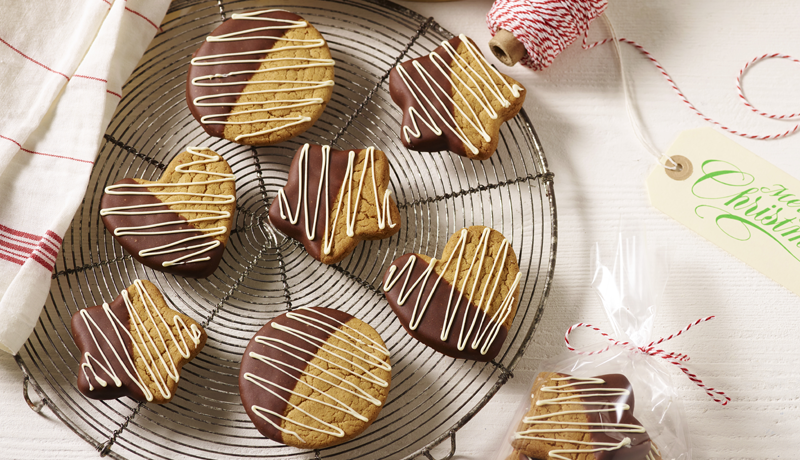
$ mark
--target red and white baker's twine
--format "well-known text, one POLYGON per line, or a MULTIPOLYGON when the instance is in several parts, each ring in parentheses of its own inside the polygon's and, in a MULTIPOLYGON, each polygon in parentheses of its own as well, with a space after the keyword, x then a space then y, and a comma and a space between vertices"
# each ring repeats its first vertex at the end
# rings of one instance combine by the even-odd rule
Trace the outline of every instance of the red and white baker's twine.
MULTIPOLYGON (((614 40, 609 38, 587 45, 588 28, 591 21, 601 15, 607 7, 607 0, 497 0, 487 15, 487 23, 493 35, 499 28, 510 31, 525 47, 528 54, 519 62, 534 70, 542 70, 551 64, 556 56, 583 34, 583 49, 590 49, 614 40)), ((800 123, 781 133, 765 135, 750 134, 729 127, 705 115, 691 103, 660 63, 643 47, 634 41, 624 38, 617 38, 619 42, 631 45, 648 58, 656 67, 682 101, 699 117, 725 131, 745 138, 765 140, 786 137, 800 130, 800 123)), ((742 77, 749 67, 760 61, 773 58, 786 59, 799 64, 799 59, 781 53, 769 53, 757 57, 745 64, 736 77, 736 90, 744 105, 755 113, 771 119, 782 120, 791 120, 800 118, 800 112, 789 114, 773 114, 761 111, 754 107, 744 95, 741 84, 742 77)))
POLYGON ((612 345, 619 346, 630 351, 641 352, 652 356, 661 358, 672 364, 677 366, 694 383, 705 390, 708 395, 715 401, 723 405, 727 405, 731 400, 725 393, 712 387, 706 386, 701 379, 687 369, 682 363, 690 359, 687 355, 683 354, 666 351, 655 347, 658 345, 682 334, 698 324, 711 320, 714 316, 701 318, 676 333, 652 342, 645 346, 637 347, 629 342, 625 341, 618 341, 598 328, 589 324, 583 323, 578 323, 570 327, 565 334, 565 339, 566 345, 569 350, 582 355, 592 355, 602 353, 608 351, 612 345), (588 328, 600 333, 604 337, 613 344, 603 349, 589 352, 579 351, 570 345, 569 336, 572 331, 582 327, 588 328))
POLYGON ((496 0, 487 16, 487 23, 493 35, 500 27, 510 32, 525 46, 527 54, 521 61, 524 65, 534 70, 542 70, 550 65, 558 54, 588 30, 590 22, 602 14, 607 6, 607 0, 496 0))
MULTIPOLYGON (((776 115, 760 111, 750 104, 750 103, 743 93, 741 82, 742 77, 749 67, 758 62, 764 60, 774 58, 786 59, 796 63, 800 63, 800 60, 789 55, 777 53, 773 53, 771 54, 766 54, 756 57, 742 67, 736 79, 736 87, 738 95, 745 106, 755 113, 762 116, 773 119, 779 119, 790 120, 800 117, 800 112, 789 114, 776 115)), ((799 125, 793 129, 797 131, 799 125)))

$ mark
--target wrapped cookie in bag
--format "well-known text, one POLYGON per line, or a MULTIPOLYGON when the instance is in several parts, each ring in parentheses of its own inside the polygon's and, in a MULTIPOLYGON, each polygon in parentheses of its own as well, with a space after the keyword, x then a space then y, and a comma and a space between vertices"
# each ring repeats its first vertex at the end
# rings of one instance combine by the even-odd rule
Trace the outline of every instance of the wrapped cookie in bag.
POLYGON ((730 400, 723 392, 708 387, 685 367, 688 356, 663 350, 663 343, 714 317, 701 318, 675 334, 653 341, 650 337, 656 313, 656 301, 666 285, 667 271, 664 261, 647 251, 642 235, 629 238, 620 237, 614 260, 601 260, 599 248, 593 261, 593 287, 597 290, 614 331, 610 335, 591 325, 579 323, 569 328, 565 337, 568 353, 543 364, 534 380, 530 394, 521 402, 495 460, 561 459, 566 460, 660 460, 691 460, 691 445, 682 405, 671 382, 669 364, 675 365, 717 402, 725 406, 730 400), (601 348, 574 349, 570 344, 570 332, 587 327, 612 344, 601 348))

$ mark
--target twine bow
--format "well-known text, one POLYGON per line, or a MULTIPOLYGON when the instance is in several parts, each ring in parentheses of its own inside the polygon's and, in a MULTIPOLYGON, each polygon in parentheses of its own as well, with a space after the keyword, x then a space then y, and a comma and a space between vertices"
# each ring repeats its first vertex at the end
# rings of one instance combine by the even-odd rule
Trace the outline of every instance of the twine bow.
POLYGON ((571 351, 583 355, 592 355, 602 353, 608 351, 613 344, 634 352, 638 351, 652 356, 661 358, 672 364, 677 366, 694 383, 705 390, 708 395, 715 401, 724 406, 728 404, 731 400, 725 393, 714 388, 706 386, 701 379, 687 369, 682 363, 690 359, 688 355, 677 353, 669 352, 655 347, 658 345, 682 334, 698 324, 711 320, 715 316, 710 316, 705 318, 701 318, 690 324, 683 329, 674 334, 664 337, 652 342, 645 346, 637 347, 629 342, 625 341, 618 341, 598 328, 586 323, 578 323, 570 327, 565 334, 565 340, 567 348, 571 351), (572 331, 581 327, 585 327, 598 332, 612 344, 603 349, 589 352, 579 351, 570 345, 569 336, 572 331))

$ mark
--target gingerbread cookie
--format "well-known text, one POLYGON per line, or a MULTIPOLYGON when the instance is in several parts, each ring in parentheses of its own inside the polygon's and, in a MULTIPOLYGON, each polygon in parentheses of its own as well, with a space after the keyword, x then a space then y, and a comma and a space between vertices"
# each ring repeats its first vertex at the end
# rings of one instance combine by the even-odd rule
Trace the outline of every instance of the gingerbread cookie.
POLYGON ((242 358, 239 380, 240 395, 247 413, 257 428, 264 436, 281 443, 301 448, 316 449, 337 445, 355 437, 365 430, 376 418, 388 395, 391 377, 389 353, 377 332, 368 325, 346 313, 326 308, 301 308, 276 317, 259 330, 249 343, 242 358))
POLYGON ((124 179, 106 188, 102 198, 100 214, 104 224, 126 251, 142 264, 157 270, 189 277, 202 278, 211 275, 218 267, 230 234, 232 218, 236 205, 235 178, 228 163, 212 150, 189 146, 186 151, 174 157, 159 181, 153 182, 137 179, 124 179))
POLYGON ((514 319, 518 303, 520 274, 515 253, 503 235, 492 229, 480 226, 473 226, 458 231, 449 239, 440 260, 417 254, 407 254, 392 262, 384 277, 383 288, 387 300, 408 333, 417 340, 448 356, 488 362, 497 356, 514 319))
POLYGON ((324 146, 306 144, 297 151, 291 164, 287 183, 272 202, 269 213, 270 222, 281 232, 301 242, 312 257, 326 264, 337 263, 353 251, 359 241, 387 238, 400 231, 400 213, 387 187, 390 176, 390 168, 385 153, 372 147, 361 150, 340 151, 324 146))
POLYGON ((660 454, 643 427, 633 415, 634 407, 634 395, 630 384, 626 377, 620 374, 612 374, 589 378, 579 378, 557 373, 542 373, 537 377, 532 390, 532 403, 514 435, 513 448, 521 454, 536 459, 556 458, 570 460, 611 459, 642 460, 661 460, 660 454))
POLYGON ((458 37, 445 41, 428 55, 401 63, 392 70, 390 76, 390 93, 393 100, 403 110, 403 121, 400 136, 404 145, 409 148, 420 151, 448 150, 471 159, 487 160, 497 149, 501 124, 514 117, 522 106, 525 96, 524 88, 516 81, 502 74, 489 64, 475 44, 463 34, 458 37))
POLYGON ((193 56, 187 78, 187 102, 191 112, 209 135, 248 145, 271 145, 291 138, 310 128, 323 112, 332 95, 334 64, 327 43, 318 31, 301 17, 287 11, 273 9, 232 15, 211 33, 193 56))
POLYGON ((179 381, 181 368, 199 353, 206 341, 206 333, 198 323, 187 316, 170 309, 156 286, 146 280, 135 280, 133 285, 119 295, 113 302, 80 310, 72 316, 71 325, 73 337, 81 353, 80 370, 78 374, 78 390, 91 399, 111 399, 127 396, 137 400, 161 404, 171 401, 179 381))

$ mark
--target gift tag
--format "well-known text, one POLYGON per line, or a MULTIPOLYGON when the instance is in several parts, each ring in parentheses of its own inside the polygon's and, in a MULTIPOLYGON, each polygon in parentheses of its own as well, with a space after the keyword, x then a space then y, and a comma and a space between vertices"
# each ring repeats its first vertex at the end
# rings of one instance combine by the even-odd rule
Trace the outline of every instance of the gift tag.
POLYGON ((655 168, 646 181, 652 205, 794 292, 800 296, 800 200, 800 182, 710 127, 682 132, 665 154, 679 164, 678 171, 673 171, 660 167, 655 168))

